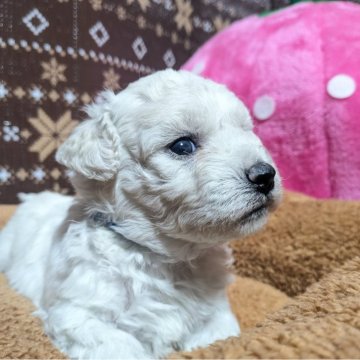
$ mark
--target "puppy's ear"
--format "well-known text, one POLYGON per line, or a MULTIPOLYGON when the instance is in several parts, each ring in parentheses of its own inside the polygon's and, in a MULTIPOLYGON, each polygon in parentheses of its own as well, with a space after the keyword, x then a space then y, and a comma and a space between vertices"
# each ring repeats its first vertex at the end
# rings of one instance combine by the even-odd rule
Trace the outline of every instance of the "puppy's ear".
POLYGON ((86 120, 77 127, 70 136, 59 148, 56 154, 56 160, 70 169, 75 171, 83 175, 88 178, 102 181, 106 181, 112 178, 120 168, 119 150, 122 145, 119 134, 110 117, 110 113, 106 111, 102 114, 99 114, 97 118, 86 120))

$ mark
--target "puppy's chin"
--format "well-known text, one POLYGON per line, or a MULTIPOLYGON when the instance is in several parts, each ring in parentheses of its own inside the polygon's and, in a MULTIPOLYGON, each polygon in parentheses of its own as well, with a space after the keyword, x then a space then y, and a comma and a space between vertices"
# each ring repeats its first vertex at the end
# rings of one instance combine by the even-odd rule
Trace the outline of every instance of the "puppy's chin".
POLYGON ((260 230, 267 222, 270 211, 270 209, 266 207, 261 207, 263 208, 256 209, 250 212, 246 215, 240 219, 238 224, 236 227, 235 233, 237 233, 235 237, 241 237, 249 235, 254 233, 260 230))
POLYGON ((268 220, 269 215, 276 209, 281 201, 282 196, 280 195, 275 198, 268 198, 265 203, 261 203, 257 206, 252 207, 241 216, 238 220, 233 222, 228 229, 228 233, 223 237, 228 239, 241 238, 252 234, 258 231, 265 226, 268 220))
POLYGON ((268 198, 264 203, 257 206, 251 209, 247 212, 240 218, 237 227, 238 236, 246 236, 256 232, 260 230, 267 222, 270 213, 276 210, 280 203, 282 199, 282 192, 278 190, 276 196, 272 196, 268 198))
POLYGON ((217 225, 213 224, 210 226, 206 226, 201 233, 186 234, 183 238, 191 242, 202 244, 204 246, 211 246, 225 243, 235 239, 239 239, 254 233, 262 228, 267 222, 268 216, 270 212, 268 208, 264 207, 264 208, 254 211, 236 220, 222 219, 224 220, 217 219, 216 221, 217 225))

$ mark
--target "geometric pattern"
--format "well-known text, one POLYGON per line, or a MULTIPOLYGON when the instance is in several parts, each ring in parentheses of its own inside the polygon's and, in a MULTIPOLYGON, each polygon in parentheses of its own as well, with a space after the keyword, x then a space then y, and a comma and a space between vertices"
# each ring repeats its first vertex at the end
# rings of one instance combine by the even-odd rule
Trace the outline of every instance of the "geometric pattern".
POLYGON ((63 113, 57 121, 53 121, 45 112, 42 108, 39 108, 37 112, 37 117, 33 117, 29 118, 29 121, 34 128, 39 132, 40 137, 29 147, 29 151, 38 153, 39 161, 42 162, 52 153, 56 150, 59 146, 69 135, 78 123, 78 121, 73 120, 71 117, 71 113, 68 109, 64 114, 63 113))
MULTIPOLYGON (((49 81, 52 86, 56 86, 60 81, 66 82, 66 76, 65 78, 64 72, 66 69, 66 65, 60 64, 55 57, 51 57, 48 63, 44 61, 41 64, 43 72, 42 71, 41 79, 45 79, 49 81)), ((51 49, 51 47, 48 43, 48 49, 51 49)))
POLYGON ((173 67, 175 65, 176 61, 174 54, 171 49, 168 49, 164 54, 163 58, 164 62, 167 67, 173 67))
POLYGON ((138 36, 134 41, 132 44, 132 48, 133 48, 135 54, 139 60, 142 60, 145 55, 147 52, 147 48, 142 37, 138 36))
POLYGON ((40 12, 40 11, 36 8, 31 11, 25 16, 22 19, 25 24, 34 35, 37 36, 46 29, 49 25, 48 21, 46 19, 40 12))
POLYGON ((261 12, 286 5, 289 0, 105 0, 76 0, 22 1, 0 0, 0 14, 7 14, 1 17, 0 28, 0 145, 0 203, 18 203, 17 192, 37 192, 48 189, 64 193, 72 193, 66 170, 54 160, 55 151, 77 124, 85 118, 83 108, 95 98, 98 92, 106 88, 117 92, 138 78, 167 67, 179 68, 206 40, 227 25, 249 14, 261 12))
POLYGON ((95 25, 90 28, 89 32, 92 37, 98 46, 98 47, 102 47, 109 39, 110 38, 109 35, 104 26, 99 20, 95 25))

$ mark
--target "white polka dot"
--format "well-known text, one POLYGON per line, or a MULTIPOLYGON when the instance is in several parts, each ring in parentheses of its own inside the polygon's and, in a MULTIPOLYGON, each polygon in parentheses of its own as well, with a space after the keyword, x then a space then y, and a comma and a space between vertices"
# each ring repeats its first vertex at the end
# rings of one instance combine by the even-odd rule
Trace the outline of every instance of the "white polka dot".
POLYGON ((205 62, 203 61, 196 63, 193 67, 191 71, 193 73, 197 74, 201 74, 201 73, 205 68, 205 62))
POLYGON ((253 112, 255 117, 259 120, 266 120, 271 117, 275 111, 276 107, 276 105, 275 100, 271 97, 267 95, 265 95, 256 99, 256 100, 253 107, 253 112))
POLYGON ((348 75, 344 74, 338 74, 330 79, 327 84, 327 91, 329 95, 336 99, 345 99, 351 96, 355 93, 356 87, 356 83, 354 79, 348 75))

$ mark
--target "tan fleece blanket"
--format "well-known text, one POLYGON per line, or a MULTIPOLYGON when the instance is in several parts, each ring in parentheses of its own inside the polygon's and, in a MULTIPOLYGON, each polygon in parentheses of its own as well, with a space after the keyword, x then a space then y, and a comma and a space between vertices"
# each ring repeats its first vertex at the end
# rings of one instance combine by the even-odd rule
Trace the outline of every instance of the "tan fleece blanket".
MULTIPOLYGON (((196 350, 191 353, 173 353, 172 358, 360 358, 360 258, 360 202, 318 201, 294 194, 287 196, 279 211, 275 213, 264 231, 247 239, 233 242, 235 258, 234 271, 241 276, 228 290, 233 309, 241 323, 243 332, 241 337, 221 341, 205 349, 196 350)), ((64 358, 51 344, 49 340, 43 333, 40 322, 30 314, 34 308, 27 300, 18 295, 7 286, 5 278, 0 275, 0 358, 64 358)), ((6 221, 13 208, 2 206, 0 210, 0 226, 6 221)))

